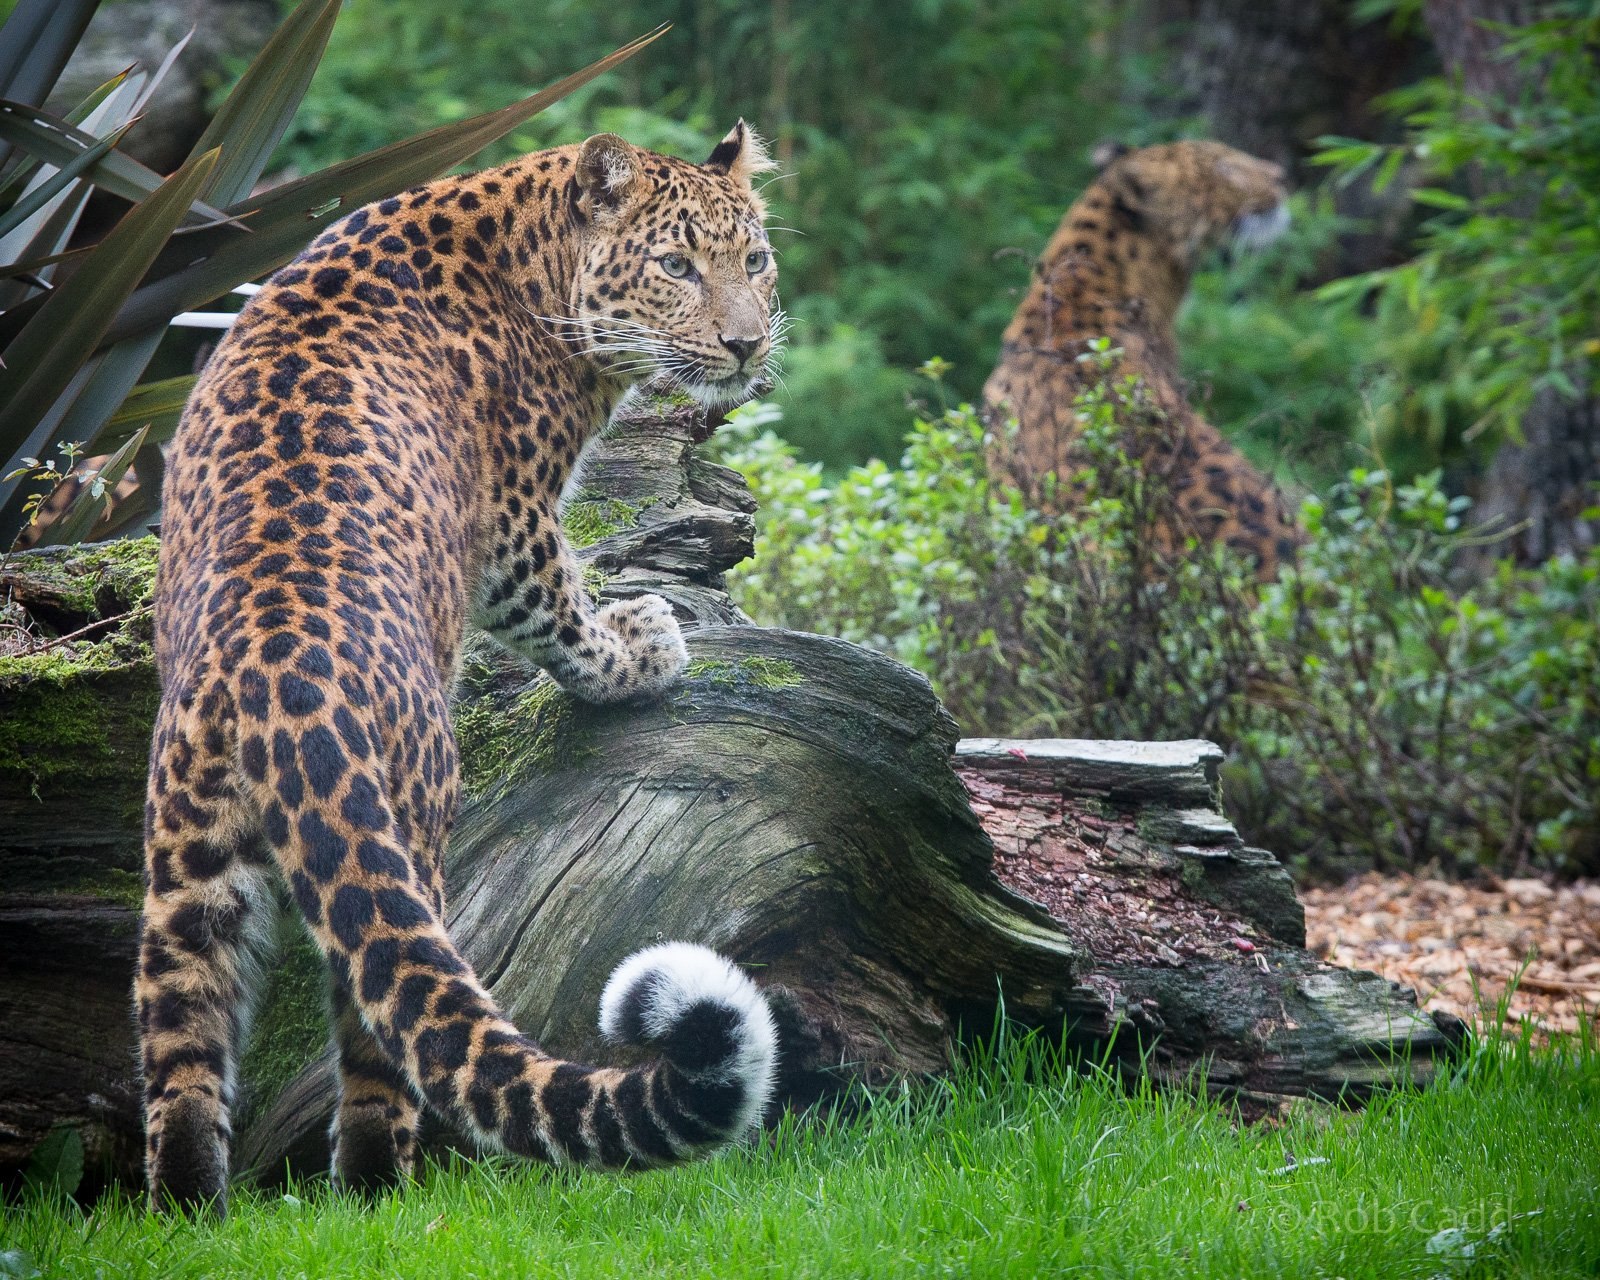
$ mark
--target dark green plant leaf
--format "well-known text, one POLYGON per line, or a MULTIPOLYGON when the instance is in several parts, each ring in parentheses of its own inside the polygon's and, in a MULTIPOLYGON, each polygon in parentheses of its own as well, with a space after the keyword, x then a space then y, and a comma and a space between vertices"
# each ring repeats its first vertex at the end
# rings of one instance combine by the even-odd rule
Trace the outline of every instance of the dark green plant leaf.
MULTIPOLYGON (((0 370, 0 456, 10 456, 26 439, 49 405, 67 388, 91 351, 101 344, 117 310, 167 242, 211 172, 218 154, 212 151, 187 162, 155 193, 128 212, 69 279, 45 298, 21 333, 4 348, 5 367, 0 370)), ((137 336, 139 329, 120 337, 137 336)))
POLYGON ((97 529, 96 536, 98 541, 127 536, 143 536, 151 522, 159 517, 160 498, 164 482, 165 460, 160 446, 147 436, 144 446, 137 451, 131 464, 138 478, 138 486, 126 499, 109 512, 97 529))
MULTIPOLYGON (((64 120, 22 103, 0 99, 0 140, 14 143, 43 162, 61 167, 70 164, 85 151, 97 145, 98 139, 64 120)), ((124 152, 113 149, 90 168, 89 175, 96 185, 127 200, 137 202, 159 189, 165 179, 124 152)), ((196 200, 191 215, 199 221, 213 222, 225 220, 228 215, 204 202, 196 200)))
MULTIPOLYGON (((92 191, 90 184, 81 184, 65 200, 61 201, 21 252, 22 264, 28 271, 0 271, 0 276, 10 277, 31 274, 44 278, 49 266, 67 256, 64 248, 92 191)), ((42 299, 33 297, 40 286, 17 279, 5 279, 0 284, 0 328, 0 346, 8 344, 21 329, 31 311, 42 304, 42 299)))
MULTIPOLYGON (((134 68, 129 67, 94 90, 66 117, 67 122, 80 127, 86 118, 112 93, 124 84, 134 68)), ((12 191, 23 189, 42 163, 36 158, 31 157, 18 162, 0 185, 0 202, 4 201, 12 191)))
POLYGON ((339 11, 340 0, 303 0, 262 48, 212 120, 191 154, 196 155, 218 146, 223 153, 205 194, 215 203, 230 204, 248 196, 295 113, 317 67, 339 11))
POLYGON ((52 176, 24 195, 0 216, 0 238, 5 235, 61 194, 119 142, 133 122, 131 121, 106 136, 52 176))
POLYGON ((24 1171, 24 1182, 30 1191, 41 1192, 54 1187, 69 1197, 81 1183, 84 1167, 84 1150, 81 1136, 76 1129, 62 1124, 52 1129, 34 1150, 24 1171))
POLYGON ((267 274, 290 261, 323 226, 369 202, 433 178, 464 161, 556 101, 634 55, 670 29, 667 23, 558 83, 507 107, 440 127, 229 206, 227 214, 247 220, 253 234, 244 237, 230 226, 199 232, 182 244, 181 255, 187 259, 208 252, 204 260, 142 287, 126 302, 107 336, 112 341, 162 322, 182 311, 198 308, 241 282, 267 274))
MULTIPOLYGON (((195 28, 191 28, 172 46, 140 92, 132 107, 133 113, 142 113, 171 68, 195 34, 195 28)), ((69 122, 78 123, 69 116, 69 122)))
POLYGON ((24 275, 36 274, 42 269, 91 252, 93 245, 10 263, 0 263, 0 281, 24 275))
POLYGON ((186 375, 138 385, 108 420, 99 436, 94 439, 92 447, 98 451, 118 447, 129 439, 142 427, 149 427, 150 443, 164 443, 172 438, 188 396, 197 380, 196 375, 186 375))
POLYGON ((0 31, 0 96, 36 105, 45 100, 76 47, 99 4, 99 0, 20 0, 0 31))
POLYGON ((84 541, 93 533, 109 534, 110 530, 98 531, 94 528, 105 514, 110 504, 111 495, 146 442, 149 428, 142 428, 100 467, 98 476, 93 483, 80 483, 80 491, 62 515, 43 529, 37 542, 39 546, 62 545, 84 541))

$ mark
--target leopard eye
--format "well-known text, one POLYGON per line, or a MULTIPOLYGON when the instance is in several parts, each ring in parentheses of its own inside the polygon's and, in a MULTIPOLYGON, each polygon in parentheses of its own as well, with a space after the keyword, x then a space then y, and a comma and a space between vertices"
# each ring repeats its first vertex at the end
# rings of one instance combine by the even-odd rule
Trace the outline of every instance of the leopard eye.
POLYGON ((659 260, 664 271, 670 276, 676 278, 682 278, 688 275, 691 269, 691 264, 686 256, 678 253, 669 253, 662 256, 659 260))
POLYGON ((752 275, 758 274, 765 269, 770 259, 770 251, 759 249, 748 252, 745 265, 748 273, 752 275))

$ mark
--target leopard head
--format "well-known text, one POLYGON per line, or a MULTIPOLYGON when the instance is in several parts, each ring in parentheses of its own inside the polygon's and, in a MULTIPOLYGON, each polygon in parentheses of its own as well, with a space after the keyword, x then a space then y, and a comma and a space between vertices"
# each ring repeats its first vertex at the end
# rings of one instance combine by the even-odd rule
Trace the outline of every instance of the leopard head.
POLYGON ((754 175, 773 167, 759 139, 742 119, 699 165, 645 151, 610 133, 589 138, 579 149, 574 176, 574 204, 583 229, 582 246, 570 302, 583 349, 611 375, 629 383, 657 378, 680 387, 713 409, 746 400, 766 372, 782 316, 775 312, 776 266, 764 227, 765 205, 752 183, 754 175))
POLYGON ((1289 221, 1285 173, 1283 167, 1212 140, 1170 143, 1133 150, 1114 142, 1097 148, 1094 159, 1111 199, 1113 212, 1129 230, 1161 244, 1182 269, 1191 270, 1204 251, 1225 243, 1252 248, 1272 241, 1286 229, 1289 221))

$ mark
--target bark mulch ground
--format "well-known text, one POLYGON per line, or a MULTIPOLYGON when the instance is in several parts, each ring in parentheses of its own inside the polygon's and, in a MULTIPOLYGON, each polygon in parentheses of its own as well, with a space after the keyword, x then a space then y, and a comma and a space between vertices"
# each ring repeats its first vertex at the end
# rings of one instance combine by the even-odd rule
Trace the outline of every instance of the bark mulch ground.
POLYGON ((1303 889, 1309 948, 1332 963, 1374 971, 1416 989, 1420 1002, 1490 1024, 1509 984, 1516 980, 1504 1017, 1508 1030, 1529 1023, 1538 1034, 1577 1031, 1581 1015, 1593 1019, 1600 1006, 1600 881, 1550 884, 1538 879, 1508 879, 1480 886, 1407 876, 1369 873, 1341 886, 1303 889))

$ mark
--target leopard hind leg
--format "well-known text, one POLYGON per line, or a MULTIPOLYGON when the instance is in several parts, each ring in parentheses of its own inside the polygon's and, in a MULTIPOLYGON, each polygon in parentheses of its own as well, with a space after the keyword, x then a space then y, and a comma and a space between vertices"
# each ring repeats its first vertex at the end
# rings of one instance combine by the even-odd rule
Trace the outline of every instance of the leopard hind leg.
POLYGON ((337 1186, 370 1196, 409 1178, 413 1171, 420 1106, 403 1072, 381 1048, 367 1028, 351 996, 337 981, 332 984, 333 1031, 338 1067, 338 1101, 330 1134, 333 1178, 337 1186))
POLYGON ((159 724, 152 759, 146 818, 146 875, 135 998, 144 1088, 147 1181, 152 1208, 225 1213, 231 1130, 239 1054, 275 930, 275 868, 258 830, 255 807, 236 790, 221 733, 159 724))

